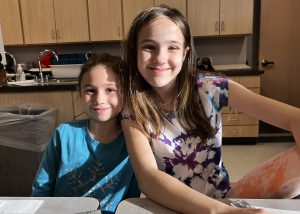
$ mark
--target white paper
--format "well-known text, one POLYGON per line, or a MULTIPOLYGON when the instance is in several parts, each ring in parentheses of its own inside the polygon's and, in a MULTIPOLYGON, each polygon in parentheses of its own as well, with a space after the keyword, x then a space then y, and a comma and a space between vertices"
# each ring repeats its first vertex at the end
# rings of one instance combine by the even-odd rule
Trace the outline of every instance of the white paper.
POLYGON ((260 208, 265 210, 266 211, 267 211, 272 214, 300 214, 300 211, 295 211, 282 209, 278 209, 270 208, 261 207, 251 206, 254 208, 260 208))
POLYGON ((8 82, 8 85, 11 85, 24 86, 36 85, 39 83, 37 83, 33 80, 23 80, 25 81, 10 82, 8 82))
MULTIPOLYGON (((32 68, 28 71, 31 72, 39 72, 39 68, 32 68)), ((50 72, 51 70, 51 68, 42 68, 42 72, 50 72)))
POLYGON ((0 200, 0 214, 34 214, 44 202, 43 200, 0 200))

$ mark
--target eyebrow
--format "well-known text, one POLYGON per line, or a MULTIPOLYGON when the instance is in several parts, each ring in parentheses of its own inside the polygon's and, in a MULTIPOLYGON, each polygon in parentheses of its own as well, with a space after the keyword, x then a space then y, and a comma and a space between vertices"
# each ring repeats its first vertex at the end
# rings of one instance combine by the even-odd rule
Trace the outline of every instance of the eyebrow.
MULTIPOLYGON (((81 88, 92 87, 97 87, 97 86, 90 84, 85 84, 81 86, 83 87, 81 88)), ((116 86, 117 88, 117 83, 107 83, 109 84, 105 84, 105 86, 116 86)))
MULTIPOLYGON (((149 42, 158 43, 154 40, 149 39, 145 39, 141 41, 140 42, 140 43, 144 43, 149 42)), ((171 40, 167 42, 178 44, 182 44, 181 43, 180 41, 173 40, 171 40)))

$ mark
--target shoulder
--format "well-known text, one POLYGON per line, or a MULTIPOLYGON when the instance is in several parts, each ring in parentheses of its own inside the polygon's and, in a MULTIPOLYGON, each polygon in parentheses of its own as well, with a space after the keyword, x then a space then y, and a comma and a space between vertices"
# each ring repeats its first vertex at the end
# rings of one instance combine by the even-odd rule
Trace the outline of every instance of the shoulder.
POLYGON ((64 136, 70 136, 74 135, 74 136, 81 133, 85 133, 87 129, 88 124, 88 120, 86 119, 87 120, 83 120, 67 122, 61 124, 57 127, 55 131, 55 135, 64 136))
POLYGON ((196 87, 199 93, 202 103, 204 107, 208 112, 212 108, 213 108, 219 112, 223 106, 227 106, 228 104, 228 79, 218 76, 205 76, 201 74, 200 73, 197 77, 196 82, 196 87))
POLYGON ((80 142, 84 140, 85 139, 88 122, 88 120, 80 120, 82 121, 77 121, 67 122, 60 124, 56 129, 52 135, 51 139, 50 144, 53 144, 54 147, 58 147, 56 146, 62 147, 66 146, 70 144, 74 145, 76 144, 77 146, 76 142, 80 142))
POLYGON ((209 90, 215 88, 219 88, 222 90, 228 90, 228 79, 224 78, 224 77, 208 75, 198 74, 196 78, 196 84, 197 88, 205 90, 209 90))

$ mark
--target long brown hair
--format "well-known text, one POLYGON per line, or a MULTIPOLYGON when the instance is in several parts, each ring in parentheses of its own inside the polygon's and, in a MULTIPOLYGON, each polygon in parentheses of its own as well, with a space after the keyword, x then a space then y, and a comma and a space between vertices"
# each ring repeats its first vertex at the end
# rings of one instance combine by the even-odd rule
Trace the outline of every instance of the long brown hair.
POLYGON ((176 109, 178 121, 185 130, 199 136, 204 141, 215 132, 204 112, 195 84, 196 79, 195 54, 193 40, 190 28, 184 16, 176 9, 163 5, 149 8, 140 13, 134 20, 128 32, 127 38, 124 42, 124 61, 123 74, 121 75, 124 98, 124 103, 126 107, 135 119, 134 122, 135 126, 149 138, 156 137, 161 133, 163 127, 164 111, 162 104, 159 102, 158 97, 144 78, 140 75, 137 65, 137 41, 140 30, 146 25, 150 23, 160 16, 165 16, 175 23, 181 31, 184 37, 185 42, 184 46, 189 48, 184 61, 182 68, 177 77, 176 82, 178 90, 176 98, 176 109))

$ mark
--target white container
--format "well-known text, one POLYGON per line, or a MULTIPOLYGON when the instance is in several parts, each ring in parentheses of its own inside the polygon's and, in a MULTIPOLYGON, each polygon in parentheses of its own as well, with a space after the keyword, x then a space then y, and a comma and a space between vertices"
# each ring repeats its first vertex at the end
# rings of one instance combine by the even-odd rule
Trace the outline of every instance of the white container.
POLYGON ((16 77, 16 81, 23 81, 21 79, 21 75, 23 71, 22 65, 20 64, 18 64, 17 67, 16 77))
POLYGON ((60 78, 78 78, 79 75, 81 70, 82 64, 64 64, 62 65, 50 65, 52 74, 52 77, 55 78, 59 79, 60 78))

